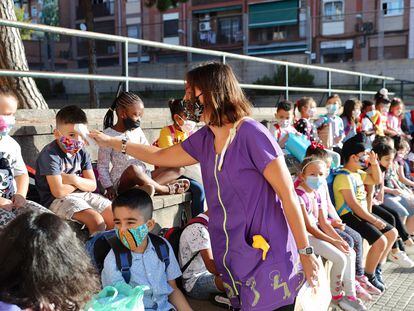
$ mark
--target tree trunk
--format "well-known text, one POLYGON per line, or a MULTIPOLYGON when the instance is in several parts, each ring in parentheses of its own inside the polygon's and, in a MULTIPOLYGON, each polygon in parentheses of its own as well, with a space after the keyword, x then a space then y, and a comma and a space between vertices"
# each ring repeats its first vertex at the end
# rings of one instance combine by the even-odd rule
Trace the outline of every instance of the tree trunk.
MULTIPOLYGON (((25 71, 29 70, 23 43, 21 39, 20 32, 17 28, 0 26, 0 68, 11 70, 25 71)), ((42 109, 47 109, 48 106, 43 97, 36 86, 35 81, 31 78, 0 77, 0 84, 8 86, 15 94, 18 98, 19 102, 19 108, 42 109)), ((13 0, 0 0, 0 19, 16 20, 13 0)))
MULTIPOLYGON (((86 26, 88 31, 94 31, 94 18, 92 2, 91 0, 81 0, 84 13, 86 26)), ((88 39, 88 48, 89 70, 89 74, 97 74, 97 68, 96 47, 95 40, 88 39)), ((99 100, 99 95, 97 90, 95 81, 91 80, 89 82, 89 96, 90 108, 99 108, 100 105, 99 100)))

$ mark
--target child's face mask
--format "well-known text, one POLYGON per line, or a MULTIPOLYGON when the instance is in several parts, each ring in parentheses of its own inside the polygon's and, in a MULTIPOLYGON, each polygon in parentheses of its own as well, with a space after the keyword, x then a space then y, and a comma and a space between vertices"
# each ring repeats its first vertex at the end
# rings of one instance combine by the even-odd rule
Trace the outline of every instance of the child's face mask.
POLYGON ((355 119, 356 119, 360 116, 361 112, 359 109, 355 109, 357 110, 353 110, 352 114, 355 119))
POLYGON ((125 229, 127 230, 122 230, 116 229, 116 234, 117 236, 123 244, 124 246, 131 250, 135 249, 143 243, 149 232, 147 224, 143 224, 135 228, 125 229))
POLYGON ((61 136, 59 140, 60 144, 65 151, 67 153, 71 154, 75 154, 80 151, 83 147, 84 146, 84 142, 80 140, 78 140, 64 136, 61 136))
POLYGON ((325 178, 322 176, 307 176, 305 180, 306 185, 310 188, 314 190, 318 190, 324 183, 325 182, 325 178))
POLYGON ((358 161, 361 168, 364 169, 368 168, 369 158, 369 156, 365 154, 361 156, 358 161))
POLYGON ((376 111, 374 110, 370 110, 372 111, 369 111, 365 114, 370 118, 372 118, 375 114, 376 111))
POLYGON ((0 115, 0 136, 4 136, 8 135, 15 123, 15 117, 10 115, 0 115))
POLYGON ((329 115, 334 115, 338 112, 339 108, 339 105, 336 103, 332 104, 331 104, 327 106, 327 111, 329 115))
POLYGON ((196 125, 196 122, 189 120, 184 120, 183 118, 179 117, 183 122, 183 123, 180 127, 183 132, 189 134, 187 133, 191 133, 194 129, 196 125))
POLYGON ((276 119, 277 124, 282 128, 286 128, 290 126, 290 121, 289 119, 279 120, 281 119, 276 119))

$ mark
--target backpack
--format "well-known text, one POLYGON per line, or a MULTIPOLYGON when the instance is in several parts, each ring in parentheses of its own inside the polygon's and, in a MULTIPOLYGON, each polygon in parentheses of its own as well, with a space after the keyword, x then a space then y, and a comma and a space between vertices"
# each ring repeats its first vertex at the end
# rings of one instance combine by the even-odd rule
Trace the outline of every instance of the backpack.
POLYGON ((341 216, 341 215, 344 210, 349 210, 347 211, 352 212, 348 205, 344 204, 343 206, 338 208, 336 205, 333 186, 334 182, 336 176, 341 174, 350 176, 350 179, 352 183, 355 195, 357 191, 357 187, 356 182, 352 176, 348 171, 343 169, 343 167, 339 167, 341 168, 333 169, 330 172, 330 173, 327 178, 327 182, 329 193, 329 197, 330 195, 331 202, 333 202, 339 216, 341 216))
MULTIPOLYGON (((132 264, 132 255, 130 250, 122 244, 116 235, 115 230, 111 230, 109 231, 101 232, 95 235, 86 242, 86 249, 91 258, 92 262, 100 274, 103 269, 104 261, 111 248, 115 255, 117 268, 121 273, 126 283, 130 283, 131 275, 130 268, 132 264)), ((165 269, 166 271, 170 263, 169 252, 169 248, 167 243, 163 238, 151 233, 148 236, 151 241, 156 251, 158 257, 165 265, 165 269)))
MULTIPOLYGON (((174 143, 175 143, 175 129, 173 125, 168 125, 168 129, 170 130, 170 133, 174 143)), ((154 141, 152 145, 158 147, 159 147, 159 138, 155 141, 154 141)))
MULTIPOLYGON (((179 258, 179 246, 180 238, 184 230, 189 226, 196 223, 201 224, 208 228, 208 222, 205 218, 201 217, 193 217, 184 227, 179 227, 165 228, 161 230, 159 234, 168 240, 172 248, 177 259, 179 258)), ((187 270, 190 265, 198 255, 201 252, 197 251, 190 259, 181 269, 182 274, 187 270)), ((182 277, 176 280, 178 287, 182 289, 182 277)))

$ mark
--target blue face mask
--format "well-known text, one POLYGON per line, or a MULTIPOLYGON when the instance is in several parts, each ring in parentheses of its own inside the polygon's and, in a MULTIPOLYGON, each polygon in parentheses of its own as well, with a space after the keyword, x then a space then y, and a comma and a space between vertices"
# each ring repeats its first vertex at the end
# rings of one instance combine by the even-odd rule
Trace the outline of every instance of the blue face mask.
POLYGON ((305 181, 306 185, 310 188, 314 190, 317 190, 324 184, 325 180, 322 176, 308 176, 305 181))
POLYGON ((149 232, 147 224, 142 225, 135 228, 128 229, 125 231, 121 231, 118 229, 116 229, 116 234, 117 236, 124 245, 126 247, 131 250, 135 249, 143 243, 149 232))
POLYGON ((336 104, 332 104, 327 106, 327 111, 329 115, 334 115, 338 110, 338 105, 336 104))
POLYGON ((374 110, 370 111, 369 111, 365 114, 370 118, 372 118, 374 115, 376 111, 374 110))

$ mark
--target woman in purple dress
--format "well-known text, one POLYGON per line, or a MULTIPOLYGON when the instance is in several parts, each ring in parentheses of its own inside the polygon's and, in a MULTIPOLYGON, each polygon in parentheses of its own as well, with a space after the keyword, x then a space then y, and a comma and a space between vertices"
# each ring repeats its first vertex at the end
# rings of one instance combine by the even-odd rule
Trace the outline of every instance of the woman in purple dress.
POLYGON ((98 132, 93 132, 92 137, 101 145, 120 150, 145 162, 164 167, 179 167, 200 163, 209 211, 209 228, 214 259, 227 291, 234 307, 244 310, 293 310, 297 293, 306 279, 312 285, 316 284, 318 264, 310 248, 303 219, 290 175, 285 163, 282 151, 264 126, 250 118, 251 106, 244 94, 232 70, 228 65, 217 63, 210 63, 191 70, 186 77, 186 94, 183 102, 189 119, 205 121, 206 125, 182 143, 166 149, 136 144, 110 137, 98 132))

